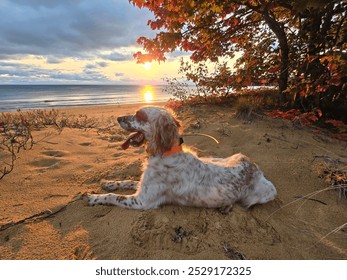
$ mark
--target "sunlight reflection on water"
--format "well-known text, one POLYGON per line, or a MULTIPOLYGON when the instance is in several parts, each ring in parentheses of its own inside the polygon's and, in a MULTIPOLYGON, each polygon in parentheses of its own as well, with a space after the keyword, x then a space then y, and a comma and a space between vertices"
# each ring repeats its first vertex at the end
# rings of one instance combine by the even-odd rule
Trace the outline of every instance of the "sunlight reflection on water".
POLYGON ((143 98, 146 103, 149 103, 153 101, 155 96, 155 92, 152 86, 145 86, 143 90, 142 89, 143 95, 142 93, 143 97, 143 98))

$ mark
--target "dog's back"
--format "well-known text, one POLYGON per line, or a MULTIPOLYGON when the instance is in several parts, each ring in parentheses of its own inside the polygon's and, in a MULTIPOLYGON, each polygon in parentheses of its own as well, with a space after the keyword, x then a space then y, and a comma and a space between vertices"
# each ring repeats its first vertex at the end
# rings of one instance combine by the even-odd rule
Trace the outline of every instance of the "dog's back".
MULTIPOLYGON (((237 202, 241 202, 244 206, 249 207, 254 204, 259 203, 264 203, 273 199, 276 195, 276 191, 272 183, 265 178, 261 170, 245 156, 241 154, 237 154, 225 159, 209 158, 200 159, 189 153, 179 153, 169 157, 163 157, 159 156, 150 158, 146 167, 142 180, 142 188, 155 190, 155 196, 163 192, 165 197, 165 203, 172 203, 189 206, 216 208, 231 206, 237 202), (151 181, 151 185, 146 183, 151 181)), ((146 192, 151 192, 151 190, 146 190, 146 192)))

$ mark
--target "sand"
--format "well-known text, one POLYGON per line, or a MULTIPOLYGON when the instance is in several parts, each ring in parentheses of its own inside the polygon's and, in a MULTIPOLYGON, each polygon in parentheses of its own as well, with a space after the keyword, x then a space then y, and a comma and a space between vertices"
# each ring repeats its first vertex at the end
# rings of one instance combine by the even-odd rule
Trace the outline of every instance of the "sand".
MULTIPOLYGON (((32 149, 20 153, 13 172, 0 180, 0 259, 229 259, 347 259, 347 227, 327 236, 329 232, 347 222, 347 204, 339 199, 335 191, 324 191, 314 196, 314 200, 302 200, 289 204, 299 197, 326 188, 326 182, 319 177, 319 170, 334 159, 347 164, 347 144, 323 134, 315 134, 311 128, 294 126, 291 122, 260 115, 249 123, 236 118, 234 109, 227 106, 203 106, 185 107, 178 112, 178 117, 183 123, 185 133, 205 133, 218 138, 220 145, 203 136, 184 136, 185 145, 194 147, 199 156, 211 156, 224 157, 240 152, 250 157, 261 167, 265 174, 277 187, 278 197, 275 201, 246 210, 237 205, 229 214, 224 215, 213 209, 196 208, 167 205, 157 209, 145 211, 128 210, 115 207, 101 206, 89 207, 81 200, 75 199, 85 192, 102 192, 98 182, 103 179, 139 179, 146 156, 143 148, 131 148, 123 152, 121 144, 128 134, 117 127, 112 137, 95 129, 65 129, 60 133, 50 128, 34 132, 35 143, 32 149)), ((110 117, 134 112, 141 105, 124 105, 120 106, 101 106, 60 109, 67 114, 83 114, 96 118, 106 127, 110 117)))

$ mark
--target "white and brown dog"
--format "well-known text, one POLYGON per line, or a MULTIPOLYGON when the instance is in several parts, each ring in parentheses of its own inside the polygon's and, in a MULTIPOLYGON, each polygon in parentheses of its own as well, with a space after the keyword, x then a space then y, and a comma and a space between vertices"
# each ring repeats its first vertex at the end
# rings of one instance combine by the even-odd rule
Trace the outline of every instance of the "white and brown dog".
POLYGON ((124 116, 117 119, 122 128, 132 133, 121 146, 126 150, 130 145, 135 147, 146 143, 146 150, 149 157, 140 181, 105 181, 102 186, 108 191, 112 191, 122 188, 137 190, 133 195, 123 195, 110 193, 106 194, 88 194, 88 201, 91 206, 96 204, 113 205, 131 209, 147 209, 156 208, 164 204, 174 204, 197 207, 218 208, 227 213, 237 201, 247 208, 253 205, 266 203, 274 199, 277 193, 273 184, 264 177, 263 173, 256 164, 252 163, 246 156, 239 153, 224 159, 218 158, 200 159, 191 153, 183 151, 180 141, 179 129, 181 125, 169 111, 161 107, 145 107, 137 111, 135 115, 124 116))

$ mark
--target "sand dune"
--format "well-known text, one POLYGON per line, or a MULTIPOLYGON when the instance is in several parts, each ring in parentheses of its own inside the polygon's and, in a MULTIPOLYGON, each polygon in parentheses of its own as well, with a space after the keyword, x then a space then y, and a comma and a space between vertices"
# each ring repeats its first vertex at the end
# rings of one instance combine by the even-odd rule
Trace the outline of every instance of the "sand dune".
MULTIPOLYGON (((327 164, 330 158, 346 164, 347 160, 346 144, 323 134, 316 135, 308 128, 297 128, 287 121, 261 116, 251 122, 244 122, 236 118, 233 109, 227 107, 199 106, 183 108, 178 114, 187 134, 197 132, 212 135, 220 141, 219 146, 209 138, 198 136, 184 136, 185 144, 195 148, 199 156, 212 156, 225 157, 238 152, 242 152, 257 162, 269 179, 276 185, 279 195, 275 201, 246 210, 236 207, 226 216, 213 209, 203 209, 168 205, 155 210, 137 211, 101 206, 89 207, 81 200, 76 199, 81 194, 87 192, 102 192, 98 183, 103 179, 139 179, 146 156, 143 148, 133 148, 123 151, 120 146, 127 134, 119 128, 112 136, 93 129, 65 129, 60 133, 51 128, 34 132, 35 143, 32 150, 20 152, 14 171, 0 181, 0 259, 225 259, 229 258, 266 259, 347 259, 347 228, 323 238, 327 233, 347 222, 347 203, 338 200, 336 192, 326 191, 314 196, 314 200, 300 200, 290 205, 285 206, 299 197, 324 188, 327 184, 317 176, 319 168, 327 164)), ((96 118, 106 126, 110 117, 134 112, 141 105, 124 105, 120 106, 85 107, 62 109, 67 114, 83 114, 96 118)))

